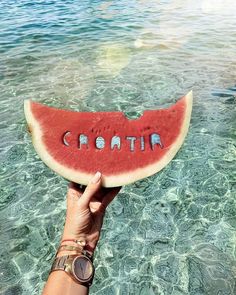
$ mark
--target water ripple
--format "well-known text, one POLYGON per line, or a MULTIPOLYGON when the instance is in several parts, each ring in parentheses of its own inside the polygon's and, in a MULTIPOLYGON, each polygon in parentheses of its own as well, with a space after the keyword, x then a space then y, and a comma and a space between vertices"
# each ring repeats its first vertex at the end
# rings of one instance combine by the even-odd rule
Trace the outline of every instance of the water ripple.
POLYGON ((108 209, 100 242, 95 257, 96 274, 90 294, 192 295, 197 294, 235 294, 236 253, 235 249, 236 207, 235 196, 236 134, 235 99, 236 95, 235 74, 236 18, 232 17, 236 7, 234 1, 208 1, 159 1, 96 1, 54 1, 2 0, 0 4, 1 27, 0 32, 0 119, 1 140, 0 145, 0 195, 0 276, 1 294, 39 294, 47 277, 64 222, 67 182, 52 172, 38 159, 28 135, 23 112, 23 100, 30 98, 55 107, 86 111, 120 110, 133 118, 140 116, 145 109, 154 109, 168 106, 190 89, 194 89, 194 105, 190 131, 182 148, 172 162, 158 174, 124 188, 108 209))

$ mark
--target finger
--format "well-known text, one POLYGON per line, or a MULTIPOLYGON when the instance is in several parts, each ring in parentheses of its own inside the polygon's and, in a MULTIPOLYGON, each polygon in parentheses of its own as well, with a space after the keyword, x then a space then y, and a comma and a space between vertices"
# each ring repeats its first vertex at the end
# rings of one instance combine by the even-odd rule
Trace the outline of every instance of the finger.
POLYGON ((101 189, 97 192, 95 196, 96 200, 100 201, 101 202, 102 202, 105 196, 112 190, 117 190, 118 188, 118 192, 120 190, 120 186, 119 188, 110 187, 106 188, 108 187, 101 187, 101 189))
POLYGON ((79 185, 73 182, 70 182, 69 185, 67 194, 68 198, 75 198, 77 199, 82 193, 79 187, 79 185))
POLYGON ((85 188, 85 186, 80 184, 78 184, 74 182, 70 182, 69 187, 69 189, 71 189, 80 193, 81 194, 84 192, 85 188))
POLYGON ((103 199, 106 194, 107 194, 108 190, 110 190, 110 188, 101 187, 96 193, 94 196, 94 199, 97 201, 102 202, 103 199))
POLYGON ((107 207, 112 201, 119 192, 120 191, 122 187, 114 187, 116 188, 109 189, 109 191, 107 193, 104 197, 101 205, 103 211, 104 210, 107 208, 107 207))
POLYGON ((81 205, 85 207, 86 208, 88 208, 89 204, 91 200, 94 196, 99 190, 101 187, 101 179, 102 175, 100 172, 96 172, 96 173, 90 181, 84 192, 81 197, 79 201, 81 205))

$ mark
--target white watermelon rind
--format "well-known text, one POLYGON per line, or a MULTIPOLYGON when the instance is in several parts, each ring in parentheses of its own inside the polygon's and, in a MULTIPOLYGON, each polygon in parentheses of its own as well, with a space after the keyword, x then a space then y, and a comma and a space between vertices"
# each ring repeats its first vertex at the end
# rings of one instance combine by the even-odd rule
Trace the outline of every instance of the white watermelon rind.
MULTIPOLYGON (((191 116, 192 109, 193 97, 192 91, 190 91, 184 98, 186 106, 185 111, 184 119, 181 127, 180 132, 176 140, 169 149, 167 153, 159 160, 153 163, 142 168, 138 168, 130 172, 107 176, 103 175, 102 181, 103 187, 116 187, 126 185, 142 179, 152 175, 158 172, 166 166, 174 157, 182 145, 187 134, 189 128, 191 116)), ((32 141, 35 149, 42 161, 50 168, 65 178, 76 183, 87 185, 94 174, 89 173, 85 173, 82 171, 69 168, 64 166, 59 163, 51 156, 42 140, 42 131, 40 125, 38 121, 34 116, 31 110, 31 100, 25 100, 24 105, 25 116, 32 136, 32 141)))

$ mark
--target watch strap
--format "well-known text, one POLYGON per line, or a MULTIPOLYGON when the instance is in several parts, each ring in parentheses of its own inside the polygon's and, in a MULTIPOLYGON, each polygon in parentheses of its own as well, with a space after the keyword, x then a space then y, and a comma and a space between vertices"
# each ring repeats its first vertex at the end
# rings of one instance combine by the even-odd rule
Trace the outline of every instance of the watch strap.
POLYGON ((66 266, 67 258, 68 260, 69 255, 64 256, 56 257, 52 265, 51 270, 51 271, 58 270, 65 270, 66 266))

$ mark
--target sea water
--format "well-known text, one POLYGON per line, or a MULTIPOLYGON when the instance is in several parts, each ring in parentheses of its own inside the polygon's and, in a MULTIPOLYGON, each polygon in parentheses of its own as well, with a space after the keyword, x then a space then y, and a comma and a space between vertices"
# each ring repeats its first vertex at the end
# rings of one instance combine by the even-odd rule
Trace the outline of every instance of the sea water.
POLYGON ((192 89, 194 94, 193 111, 190 130, 184 144, 172 162, 158 174, 123 188, 107 211, 99 244, 95 254, 95 277, 90 292, 97 295, 236 295, 235 279, 236 273, 236 158, 235 142, 236 136, 235 98, 236 48, 236 5, 234 0, 204 0, 120 1, 0 0, 0 143, 0 294, 8 295, 29 294, 40 294, 47 277, 60 237, 65 217, 65 200, 68 182, 45 166, 37 156, 28 133, 23 112, 23 99, 31 99, 59 108, 87 111, 124 111, 129 118, 138 118, 145 109, 155 109, 168 106, 192 89))

